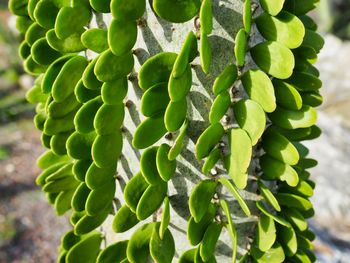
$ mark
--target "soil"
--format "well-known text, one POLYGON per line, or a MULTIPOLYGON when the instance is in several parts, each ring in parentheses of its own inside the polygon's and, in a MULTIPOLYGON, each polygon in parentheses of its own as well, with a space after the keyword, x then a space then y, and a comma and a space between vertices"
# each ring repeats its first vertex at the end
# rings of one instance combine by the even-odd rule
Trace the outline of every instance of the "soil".
POLYGON ((7 159, 0 162, 0 262, 5 263, 9 262, 16 263, 22 263, 39 262, 43 263, 56 262, 57 254, 57 248, 60 242, 60 236, 69 228, 68 219, 63 217, 57 217, 52 207, 47 202, 45 196, 35 184, 34 181, 40 170, 36 167, 35 160, 43 151, 40 141, 39 132, 34 130, 32 122, 28 120, 23 120, 16 124, 9 124, 0 128, 0 145, 5 146, 9 155, 7 159))

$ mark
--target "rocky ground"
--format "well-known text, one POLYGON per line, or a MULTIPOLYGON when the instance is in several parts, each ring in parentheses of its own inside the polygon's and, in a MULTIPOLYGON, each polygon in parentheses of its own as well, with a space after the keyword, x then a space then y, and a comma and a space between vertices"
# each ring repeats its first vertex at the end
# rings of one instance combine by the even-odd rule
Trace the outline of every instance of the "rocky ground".
POLYGON ((315 244, 319 262, 332 263, 346 263, 350 262, 350 151, 350 72, 347 67, 348 59, 350 56, 350 42, 343 42, 333 36, 329 35, 325 37, 326 42, 325 46, 321 52, 317 65, 320 70, 323 83, 322 92, 326 101, 320 109, 318 124, 323 131, 321 137, 314 141, 308 142, 307 145, 310 149, 310 155, 318 160, 319 164, 312 172, 313 178, 317 184, 313 201, 316 213, 315 217, 311 223, 318 236, 315 244))
POLYGON ((9 155, 8 159, 0 161, 0 263, 7 263, 11 262, 16 263, 44 262, 43 263, 55 262, 57 248, 60 240, 60 234, 64 232, 68 227, 68 219, 56 217, 53 208, 49 206, 45 197, 34 184, 34 180, 39 171, 35 164, 35 160, 43 151, 40 145, 39 133, 33 130, 32 122, 27 120, 23 120, 16 124, 4 125, 0 130, 0 145, 6 150, 9 155))

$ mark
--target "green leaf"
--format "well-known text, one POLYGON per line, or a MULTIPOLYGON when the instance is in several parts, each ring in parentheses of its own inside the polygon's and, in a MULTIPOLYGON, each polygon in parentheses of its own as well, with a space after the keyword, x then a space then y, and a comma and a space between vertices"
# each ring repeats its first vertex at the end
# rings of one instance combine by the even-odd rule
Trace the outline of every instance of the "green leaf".
POLYGON ((236 80, 238 75, 237 68, 234 64, 230 64, 225 68, 215 80, 214 84, 213 85, 213 91, 215 95, 216 96, 220 94, 222 92, 229 89, 234 83, 236 80))
POLYGON ((251 159, 252 155, 252 144, 250 139, 248 135, 244 130, 237 128, 231 129, 229 138, 230 144, 230 152, 228 168, 228 173, 231 178, 235 184, 239 189, 244 189, 247 184, 247 170, 250 164, 251 159))
POLYGON ((216 164, 220 159, 222 156, 221 150, 220 148, 216 148, 212 150, 209 155, 205 161, 205 162, 202 168, 202 172, 203 174, 207 174, 213 169, 216 164))
POLYGON ((302 72, 294 72, 292 76, 288 79, 285 81, 291 84, 300 91, 305 92, 312 91, 316 91, 321 88, 322 84, 322 81, 318 78, 308 73, 302 72))
POLYGON ((285 255, 291 257, 289 256, 293 256, 297 251, 298 247, 297 237, 295 232, 293 228, 291 227, 278 226, 277 237, 278 235, 278 241, 281 243, 284 250, 285 255))
POLYGON ((209 73, 210 65, 211 67, 212 57, 212 51, 211 44, 210 44, 208 36, 202 32, 201 34, 200 43, 200 59, 203 72, 207 74, 209 73))
POLYGON ((10 12, 15 15, 18 16, 22 16, 27 15, 28 0, 9 0, 8 3, 8 7, 10 12))
POLYGON ((99 81, 106 82, 121 78, 129 74, 132 70, 134 66, 134 59, 131 51, 127 52, 120 56, 115 56, 111 50, 106 50, 101 54, 97 60, 94 70, 96 76, 99 81))
POLYGON ((155 115, 146 119, 137 127, 132 143, 133 146, 138 149, 144 149, 152 145, 165 135, 167 131, 164 124, 164 119, 163 121, 164 116, 162 112, 159 114, 155 115))
POLYGON ((111 12, 110 7, 111 0, 89 0, 89 2, 92 8, 96 11, 100 13, 109 13, 111 12))
POLYGON ((146 262, 150 254, 149 249, 149 243, 154 229, 156 225, 156 223, 150 223, 143 225, 134 232, 131 237, 127 248, 127 257, 130 262, 141 263, 142 263, 146 262))
POLYGON ((264 133, 262 142, 262 146, 265 152, 274 158, 284 163, 291 165, 296 165, 299 160, 299 154, 297 150, 293 144, 285 137, 276 130, 276 129, 269 127, 264 133))
POLYGON ((317 160, 312 159, 308 158, 303 158, 299 160, 298 166, 299 166, 304 169, 307 169, 312 168, 316 166, 317 166, 318 163, 317 160))
MULTIPOLYGON (((247 34, 246 32, 243 28, 239 30, 236 36, 235 41, 234 51, 237 65, 241 67, 244 66, 245 62, 245 58, 247 49, 247 34)), ((246 2, 249 2, 251 0, 246 0, 246 2)))
POLYGON ((75 117, 74 118, 74 122, 75 128, 79 133, 86 134, 92 132, 94 129, 94 118, 97 112, 103 104, 100 95, 84 104, 78 111, 75 117))
POLYGON ((92 190, 89 195, 86 202, 85 209, 87 215, 93 216, 98 215, 101 211, 102 210, 106 209, 111 206, 115 194, 116 188, 116 186, 115 179, 114 179, 109 182, 108 182, 103 186, 97 189, 92 190))
MULTIPOLYGON (((194 258, 194 262, 197 263, 204 263, 203 259, 202 258, 200 254, 200 248, 199 246, 196 250, 196 252, 194 258)), ((216 260, 214 255, 208 260, 204 262, 210 263, 216 263, 216 260)))
POLYGON ((99 263, 119 263, 121 262, 127 257, 126 252, 129 240, 124 240, 126 241, 120 241, 112 244, 102 250, 98 257, 96 262, 99 263))
POLYGON ((282 185, 280 188, 280 192, 291 193, 306 197, 312 197, 314 193, 314 190, 312 185, 310 185, 310 181, 304 181, 300 180, 298 185, 295 187, 293 187, 293 188, 286 185, 282 185))
POLYGON ((95 215, 93 216, 90 216, 86 214, 81 217, 76 223, 74 226, 74 233, 77 235, 81 235, 86 234, 92 231, 102 225, 109 215, 111 211, 111 205, 107 206, 102 210, 100 211, 95 215))
POLYGON ((157 15, 162 18, 170 22, 177 23, 182 23, 188 21, 198 14, 201 4, 200 0, 177 1, 165 0, 155 0, 153 3, 153 7, 157 15))
POLYGON ((97 166, 101 168, 108 167, 112 166, 116 164, 121 153, 123 144, 123 139, 121 131, 116 131, 115 133, 108 135, 98 135, 94 141, 92 148, 91 155, 92 153, 92 158, 97 166))
POLYGON ((213 124, 212 124, 201 134, 196 143, 196 158, 198 159, 202 159, 208 156, 213 148, 218 144, 224 134, 224 129, 220 123, 215 123, 213 124))
POLYGON ((119 79, 117 79, 110 82, 107 82, 102 85, 101 92, 101 96, 104 103, 105 104, 112 105, 116 105, 122 103, 127 94, 128 90, 128 83, 127 78, 126 76, 119 79))
POLYGON ((169 151, 168 155, 168 159, 171 160, 175 160, 178 155, 180 154, 183 147, 184 140, 188 126, 188 120, 186 119, 181 127, 178 135, 176 139, 174 144, 169 151))
POLYGON ((148 184, 155 185, 156 185, 163 182, 162 178, 161 178, 157 168, 156 158, 157 156, 158 146, 154 146, 149 148, 148 148, 142 153, 140 161, 140 167, 143 178, 144 177, 148 184))
POLYGON ((312 203, 307 199, 294 194, 284 193, 279 193, 275 195, 279 203, 280 204, 291 208, 295 208, 299 210, 304 211, 311 209, 312 209, 312 203))
POLYGON ((263 9, 268 13, 273 16, 275 16, 282 10, 285 0, 261 0, 260 3, 263 9))
POLYGON ((47 41, 52 48, 62 53, 71 53, 80 52, 86 49, 84 46, 81 42, 81 33, 75 33, 64 39, 59 39, 56 34, 54 29, 50 29, 46 34, 47 41))
POLYGON ((209 119, 212 124, 220 121, 224 115, 225 115, 229 108, 231 104, 231 98, 229 92, 225 91, 223 91, 216 97, 211 107, 209 115, 209 119))
POLYGON ((179 263, 194 263, 195 258, 195 254, 197 250, 198 249, 190 249, 192 250, 185 251, 181 256, 179 260, 179 263))
MULTIPOLYGON (((32 20, 34 21, 35 20, 34 15, 34 11, 37 4, 40 0, 31 0, 27 1, 25 0, 25 2, 28 2, 27 8, 28 14, 31 19, 32 20)), ((16 0, 15 1, 12 0, 8 2, 14 1, 13 2, 16 2, 16 0)), ((23 7, 26 5, 21 6, 23 7)), ((12 13, 11 9, 10 10, 12 13)), ((10 9, 10 6, 9 7, 10 9)))
POLYGON ((86 173, 85 180, 85 181, 87 185, 90 189, 97 189, 102 186, 107 182, 111 181, 114 177, 116 173, 116 164, 109 167, 104 168, 100 168, 94 163, 92 163, 86 173))
POLYGON ((178 101, 171 101, 168 105, 165 112, 164 121, 166 129, 170 132, 174 132, 181 128, 186 119, 187 111, 187 102, 186 97, 178 101))
POLYGON ((244 212, 248 217, 251 216, 251 213, 249 208, 244 199, 234 185, 227 179, 223 177, 219 179, 219 181, 222 185, 226 187, 229 192, 233 195, 238 202, 240 206, 244 212))
POLYGON ((243 23, 245 31, 248 34, 250 34, 251 30, 252 11, 251 8, 252 10, 251 0, 246 0, 244 1, 243 18, 243 23))
POLYGON ((73 132, 65 132, 67 133, 62 133, 52 136, 50 142, 50 147, 52 150, 54 152, 59 155, 63 155, 67 154, 66 146, 66 142, 68 138, 71 134, 73 132))
POLYGON ((323 102, 323 98, 321 94, 317 91, 318 92, 302 92, 301 95, 302 99, 304 104, 312 107, 316 107, 320 106, 323 102))
POLYGON ((207 180, 203 180, 203 181, 196 185, 191 194, 189 198, 189 206, 191 214, 197 223, 203 218, 207 211, 213 197, 215 193, 217 185, 217 181, 207 180))
POLYGON ((192 85, 192 76, 191 65, 187 63, 187 67, 184 73, 180 76, 176 78, 171 74, 170 77, 168 86, 168 90, 171 101, 176 102, 182 100, 186 97, 189 92, 192 85))
POLYGON ((315 109, 309 106, 305 105, 301 108, 301 109, 297 111, 284 109, 285 108, 278 107, 274 112, 269 114, 269 117, 273 124, 285 129, 290 129, 305 128, 310 127, 316 123, 317 117, 317 113, 315 109))
POLYGON ((30 55, 31 50, 29 49, 31 49, 28 43, 24 40, 23 40, 18 49, 18 53, 21 59, 23 60, 27 59, 30 55))
POLYGON ((156 156, 156 164, 158 172, 161 178, 166 182, 170 180, 175 173, 176 167, 176 160, 169 160, 168 158, 168 154, 170 150, 170 146, 167 144, 163 144, 159 146, 156 156))
POLYGON ((185 71, 188 67, 189 62, 196 56, 197 56, 198 48, 197 40, 196 35, 192 32, 194 31, 190 31, 186 38, 184 43, 178 56, 174 64, 174 66, 171 74, 174 78, 178 78, 182 76, 185 72, 185 71))
POLYGON ((100 251, 100 246, 102 241, 102 237, 100 233, 93 232, 93 233, 87 236, 87 237, 80 241, 71 248, 68 252, 66 256, 66 262, 69 263, 94 263, 100 251))
POLYGON ((297 15, 301 15, 306 13, 310 11, 315 8, 319 2, 319 0, 286 0, 285 3, 284 9, 288 10, 293 13, 297 15))
POLYGON ((283 79, 287 79, 292 75, 295 63, 294 57, 292 52, 288 48, 281 44, 277 42, 271 41, 267 41, 256 45, 250 51, 252 57, 255 62, 262 70, 276 78, 283 79))
POLYGON ((287 184, 293 187, 297 185, 299 181, 299 178, 297 172, 289 165, 279 161, 265 154, 265 155, 261 156, 260 159, 260 163, 262 170, 265 173, 261 176, 265 180, 276 180, 276 179, 287 182, 287 184))
POLYGON ((54 135, 60 133, 72 131, 74 129, 74 125, 73 120, 76 113, 77 112, 73 111, 61 118, 56 119, 54 118, 48 117, 45 123, 43 131, 46 135, 54 135))
POLYGON ((315 125, 313 125, 313 126, 305 128, 301 128, 290 130, 292 129, 283 129, 278 127, 274 127, 277 128, 279 132, 291 141, 296 141, 311 140, 319 137, 321 133, 321 130, 315 125))
POLYGON ((54 206, 56 214, 59 216, 63 215, 66 212, 71 209, 71 203, 72 197, 74 193, 74 189, 70 189, 70 190, 60 192, 56 199, 55 198, 54 206))
POLYGON ((43 37, 45 37, 47 30, 39 25, 39 24, 35 22, 26 30, 25 37, 25 41, 29 44, 27 45, 31 46, 39 39, 43 37))
POLYGON ((178 54, 167 52, 162 52, 150 58, 144 63, 140 69, 138 77, 139 79, 139 85, 141 89, 145 91, 150 88, 160 83, 168 82, 171 73, 176 59, 178 54))
POLYGON ((171 263, 175 254, 175 242, 173 237, 170 231, 167 228, 162 239, 159 235, 159 231, 160 227, 157 223, 153 230, 149 245, 150 253, 154 261, 158 263, 171 263))
POLYGON ((274 86, 277 103, 279 105, 287 109, 294 110, 300 110, 302 106, 303 102, 302 98, 299 93, 297 89, 294 86, 282 81, 277 79, 273 79, 273 82, 272 80, 274 86))
POLYGON ((94 72, 94 70, 96 63, 99 58, 99 56, 96 57, 96 58, 92 60, 86 68, 83 74, 82 80, 84 85, 87 89, 94 90, 99 90, 101 87, 103 83, 98 80, 94 72))
POLYGON ((258 142, 264 131, 266 124, 266 119, 265 112, 259 104, 252 100, 241 100, 234 104, 233 111, 234 109, 234 115, 237 122, 241 128, 247 132, 251 140, 253 147, 258 142))
POLYGON ((283 210, 283 214, 286 219, 294 226, 296 227, 296 229, 302 232, 308 229, 308 223, 302 215, 297 209, 293 208, 284 208, 283 210))
POLYGON ((51 48, 47 41, 45 37, 38 39, 32 46, 31 49, 31 53, 33 60, 37 63, 41 65, 48 65, 55 61, 61 54, 55 50, 51 48))
POLYGON ((274 195, 268 187, 260 180, 258 180, 258 187, 260 192, 266 201, 277 211, 281 211, 281 209, 274 195))
POLYGON ((73 93, 67 97, 64 101, 60 102, 53 101, 48 105, 47 110, 48 116, 54 118, 61 118, 73 111, 76 111, 78 107, 82 106, 81 105, 76 99, 75 93, 74 95, 73 93))
POLYGON ((296 148, 298 151, 301 158, 305 158, 309 153, 309 149, 306 146, 299 142, 295 141, 294 143, 293 141, 293 144, 296 148))
POLYGON ((108 34, 107 30, 98 28, 93 28, 86 30, 81 36, 81 41, 82 43, 86 48, 91 50, 97 53, 101 53, 108 49, 109 48, 108 41, 108 34))
POLYGON ((46 176, 45 182, 47 183, 49 182, 58 180, 68 176, 72 175, 72 168, 73 164, 70 162, 64 165, 64 166, 59 168, 58 170, 51 174, 47 177, 46 176))
POLYGON ((140 220, 144 220, 153 214, 161 205, 167 193, 167 184, 164 182, 156 185, 150 185, 142 195, 142 196, 138 203, 136 211, 137 218, 140 220))
POLYGON ((299 18, 303 23, 305 27, 305 28, 315 31, 317 30, 317 25, 316 23, 310 16, 306 15, 299 15, 299 18))
POLYGON ((282 247, 277 241, 270 249, 265 252, 260 251, 259 249, 253 246, 251 250, 251 254, 255 260, 259 263, 280 263, 284 262, 285 258, 285 255, 282 247))
POLYGON ((226 200, 220 200, 220 204, 226 216, 228 223, 228 227, 226 224, 226 227, 229 233, 230 237, 232 241, 232 262, 234 263, 236 262, 237 252, 237 234, 235 226, 234 226, 230 210, 229 211, 229 206, 226 200))
POLYGON ((126 185, 124 191, 124 198, 126 203, 130 208, 133 212, 136 212, 137 206, 141 197, 146 190, 149 185, 144 178, 141 173, 141 171, 134 176, 130 179, 130 180, 126 185))
POLYGON ((28 90, 25 96, 27 101, 32 104, 43 103, 44 103, 47 101, 48 97, 48 95, 43 93, 40 85, 35 85, 30 89, 28 90))
POLYGON ((124 117, 125 113, 124 107, 125 107, 123 103, 115 105, 108 105, 104 104, 100 107, 96 113, 93 124, 96 132, 99 135, 107 135, 112 134, 119 130, 123 124, 124 117))
POLYGON ((315 50, 316 54, 317 52, 318 54, 323 47, 325 43, 324 38, 323 40, 322 36, 315 32, 307 29, 305 32, 305 36, 303 41, 302 46, 309 47, 315 50))
POLYGON ((215 222, 212 222, 208 227, 205 233, 202 241, 200 247, 200 255, 204 262, 206 262, 210 260, 214 255, 216 245, 221 233, 223 225, 215 222))
POLYGON ((46 169, 50 167, 55 164, 59 164, 62 165, 67 161, 69 160, 69 157, 65 156, 61 156, 57 155, 51 151, 49 150, 39 156, 36 162, 36 165, 41 169, 46 169))
POLYGON ((274 93, 274 89, 271 81, 267 75, 263 71, 254 69, 256 70, 248 70, 242 77, 242 83, 244 88, 248 94, 249 97, 254 101, 260 104, 260 105, 264 110, 266 112, 273 112, 276 108, 276 101, 274 93))
POLYGON ((67 232, 62 236, 61 241, 62 248, 68 251, 68 250, 81 240, 83 238, 80 236, 78 236, 74 234, 74 230, 71 230, 67 232))
POLYGON ((278 215, 272 213, 267 209, 262 201, 257 201, 256 204, 257 207, 262 213, 271 218, 278 223, 282 225, 287 227, 291 227, 291 224, 286 220, 282 217, 278 215))
POLYGON ((137 20, 142 17, 145 11, 146 5, 146 1, 144 0, 112 0, 110 4, 111 13, 115 19, 124 20, 137 20))
POLYGON ((136 43, 137 35, 137 25, 136 21, 132 20, 129 21, 113 19, 108 29, 108 42, 110 49, 113 54, 117 56, 121 56, 125 54, 131 50, 136 43))
POLYGON ((113 220, 112 226, 115 233, 121 233, 125 232, 135 226, 139 221, 135 213, 132 211, 130 209, 127 205, 124 205, 118 210, 113 220))
POLYGON ((315 262, 316 260, 316 259, 312 261, 310 258, 310 256, 305 252, 301 250, 298 250, 296 254, 292 257, 293 262, 300 263, 308 263, 315 262))
POLYGON ((24 62, 23 67, 26 73, 27 73, 33 76, 37 76, 45 72, 47 68, 47 66, 38 64, 34 61, 32 56, 31 55, 27 57, 27 58, 24 62))
POLYGON ((85 210, 85 206, 86 200, 88 196, 91 191, 83 181, 76 189, 72 198, 71 204, 74 211, 78 212, 82 212, 85 210))
POLYGON ((55 31, 57 38, 64 39, 75 33, 83 30, 84 26, 88 25, 91 19, 92 14, 90 9, 81 5, 73 7, 64 7, 59 10, 55 23, 55 31))
POLYGON ((47 0, 42 0, 37 3, 35 8, 34 11, 34 17, 37 23, 41 25, 43 28, 50 29, 54 27, 56 18, 59 11, 59 10, 55 4, 51 1, 47 0))
POLYGON ((216 214, 216 208, 214 204, 210 203, 208 207, 208 209, 202 219, 198 222, 195 221, 193 217, 190 218, 188 223, 187 236, 189 241, 192 246, 195 246, 199 244, 202 240, 204 236, 206 230, 211 222, 213 222, 214 218, 216 214))
POLYGON ((207 35, 211 34, 213 27, 213 22, 212 5, 212 1, 210 0, 203 0, 201 4, 199 18, 200 16, 200 26, 201 32, 202 32, 207 35))
POLYGON ((90 160, 91 158, 91 151, 92 145, 96 137, 96 133, 92 132, 87 134, 82 134, 76 131, 69 137, 66 143, 67 153, 69 157, 80 160, 90 160))
POLYGON ((305 33, 305 29, 303 24, 298 17, 286 11, 282 11, 276 16, 271 16, 265 12, 256 19, 256 23, 259 31, 266 40, 272 41, 276 41, 282 44, 291 49, 297 48, 302 44, 305 33))
POLYGON ((160 239, 163 239, 165 235, 165 233, 168 228, 170 221, 170 205, 169 198, 167 197, 165 197, 164 202, 164 207, 162 212, 162 216, 161 223, 159 229, 159 235, 160 239))
POLYGON ((160 112, 164 112, 168 105, 170 100, 168 93, 167 87, 167 83, 166 82, 157 84, 149 89, 147 89, 145 93, 143 95, 141 101, 141 112, 144 116, 149 117, 153 116, 160 112))
POLYGON ((263 213, 260 217, 257 230, 256 237, 254 241, 257 247, 260 251, 264 252, 268 251, 272 247, 275 242, 276 238, 276 229, 274 221, 274 219, 264 214, 263 213))
POLYGON ((70 59, 65 63, 53 84, 52 89, 52 95, 53 99, 57 102, 61 102, 65 100, 70 95, 73 93, 76 85, 80 79, 85 69, 88 64, 86 58, 81 56, 75 56, 70 59))

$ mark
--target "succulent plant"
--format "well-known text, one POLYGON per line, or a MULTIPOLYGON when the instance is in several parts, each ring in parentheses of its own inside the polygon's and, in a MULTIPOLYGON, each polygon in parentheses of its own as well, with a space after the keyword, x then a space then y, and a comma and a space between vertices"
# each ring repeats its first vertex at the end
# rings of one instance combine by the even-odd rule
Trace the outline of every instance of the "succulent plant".
POLYGON ((314 235, 308 227, 307 219, 314 213, 310 200, 315 186, 307 170, 317 165, 317 161, 307 157, 308 150, 301 141, 317 138, 321 131, 316 125, 316 107, 321 104, 319 72, 313 65, 323 44, 322 38, 316 31, 317 25, 306 13, 316 7, 317 0, 283 0, 237 1, 185 0, 181 1, 155 0, 148 3, 144 0, 9 0, 9 8, 17 17, 17 26, 23 37, 20 52, 26 72, 36 77, 35 85, 27 94, 28 101, 37 105, 34 121, 37 128, 42 131, 42 145, 48 149, 36 162, 43 171, 36 180, 59 215, 70 212, 72 229, 63 236, 59 252, 59 262, 168 262, 315 262, 312 242, 314 235))

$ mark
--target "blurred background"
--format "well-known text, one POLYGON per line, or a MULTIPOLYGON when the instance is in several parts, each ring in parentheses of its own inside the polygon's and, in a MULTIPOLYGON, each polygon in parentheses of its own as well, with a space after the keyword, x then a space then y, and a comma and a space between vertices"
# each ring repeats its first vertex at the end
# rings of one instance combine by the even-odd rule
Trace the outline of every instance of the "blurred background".
MULTIPOLYGON (((31 87, 32 79, 23 72, 20 60, 17 54, 18 37, 14 29, 15 22, 7 11, 7 0, 0 0, 0 263, 55 262, 60 236, 68 227, 68 219, 56 217, 53 208, 48 205, 44 196, 34 184, 34 180, 39 171, 35 164, 35 160, 43 151, 40 142, 40 134, 36 131, 32 122, 34 107, 25 102, 25 92, 31 87)), ((313 201, 317 213, 310 223, 317 236, 315 247, 319 262, 332 263, 350 263, 350 72, 349 68, 350 54, 350 0, 321 0, 320 8, 311 15, 319 22, 319 32, 325 37, 325 45, 319 56, 317 64, 324 84, 322 91, 325 101, 320 108, 318 124, 323 129, 323 134, 319 139, 307 143, 311 157, 318 159, 319 165, 313 171, 313 178, 317 184, 313 201)))

